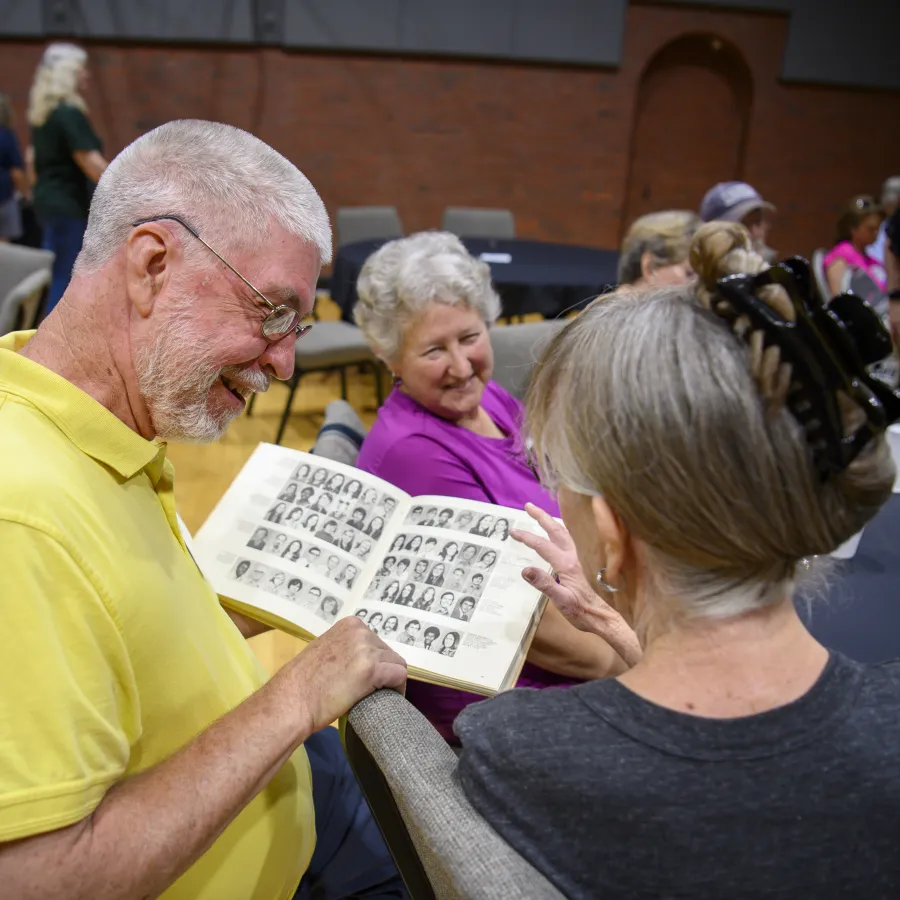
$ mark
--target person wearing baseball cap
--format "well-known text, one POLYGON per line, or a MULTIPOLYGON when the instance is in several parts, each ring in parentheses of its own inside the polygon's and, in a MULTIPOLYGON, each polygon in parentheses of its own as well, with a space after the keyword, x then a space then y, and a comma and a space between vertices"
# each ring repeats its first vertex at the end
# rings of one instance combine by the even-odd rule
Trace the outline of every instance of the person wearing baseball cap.
POLYGON ((704 222, 715 221, 729 221, 742 223, 750 233, 754 248, 767 262, 772 262, 777 254, 765 244, 772 222, 772 215, 777 208, 766 200, 750 185, 744 182, 732 181, 718 183, 706 193, 700 207, 700 217, 704 222))

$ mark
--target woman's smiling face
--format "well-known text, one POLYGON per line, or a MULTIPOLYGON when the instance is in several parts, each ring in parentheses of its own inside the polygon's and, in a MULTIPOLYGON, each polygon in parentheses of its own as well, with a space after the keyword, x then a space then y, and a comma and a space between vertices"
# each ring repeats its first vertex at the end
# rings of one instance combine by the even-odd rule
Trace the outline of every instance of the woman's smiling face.
POLYGON ((402 384, 404 392, 426 409, 441 418, 454 421, 474 413, 480 405, 484 389, 491 377, 493 368, 493 353, 486 324, 478 312, 466 306, 434 302, 406 327, 400 353, 393 363, 393 367, 402 384))

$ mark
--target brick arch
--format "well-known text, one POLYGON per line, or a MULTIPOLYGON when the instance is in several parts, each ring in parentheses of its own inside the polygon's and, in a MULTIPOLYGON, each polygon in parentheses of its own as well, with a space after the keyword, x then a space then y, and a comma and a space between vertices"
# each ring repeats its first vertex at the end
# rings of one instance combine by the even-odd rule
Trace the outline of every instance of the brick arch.
POLYGON ((753 96, 753 76, 743 56, 734 44, 713 34, 689 34, 673 39, 655 54, 642 72, 636 96, 622 232, 639 215, 667 208, 697 209, 705 191, 718 181, 742 178, 753 96))

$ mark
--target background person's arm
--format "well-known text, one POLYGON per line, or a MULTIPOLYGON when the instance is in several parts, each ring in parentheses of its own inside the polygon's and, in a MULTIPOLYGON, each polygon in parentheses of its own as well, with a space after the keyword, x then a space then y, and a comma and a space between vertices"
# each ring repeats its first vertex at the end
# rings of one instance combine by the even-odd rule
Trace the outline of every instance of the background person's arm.
POLYGON ((102 155, 96 150, 87 150, 85 151, 74 151, 72 155, 75 162, 88 178, 94 182, 98 181, 109 164, 102 155))
POLYGON ((826 268, 825 272, 826 278, 832 297, 835 297, 842 292, 844 278, 847 268, 847 264, 845 260, 838 258, 831 262, 826 268))
POLYGON ((242 614, 231 609, 221 602, 221 597, 220 602, 224 609, 240 632, 245 639, 251 638, 263 633, 273 630, 272 627, 250 617, 242 614))
POLYGON ((32 188, 36 185, 37 178, 35 162, 35 153, 33 145, 29 145, 26 150, 25 155, 25 168, 28 187, 32 188))
POLYGON ((11 179, 16 190, 25 200, 30 200, 31 192, 31 188, 25 170, 21 168, 12 168, 10 171, 11 179))

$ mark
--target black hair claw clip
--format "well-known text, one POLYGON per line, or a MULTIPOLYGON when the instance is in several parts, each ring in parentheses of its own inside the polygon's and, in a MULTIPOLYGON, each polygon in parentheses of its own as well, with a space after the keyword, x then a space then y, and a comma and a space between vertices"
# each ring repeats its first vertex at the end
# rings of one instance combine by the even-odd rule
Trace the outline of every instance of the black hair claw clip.
POLYGON ((790 411, 804 428, 813 453, 816 469, 823 479, 845 470, 871 439, 900 418, 900 392, 868 374, 867 368, 892 353, 891 337, 875 311, 863 299, 851 293, 842 294, 825 305, 813 288, 808 261, 796 256, 755 275, 733 275, 718 281, 718 292, 729 308, 717 313, 733 323, 743 315, 752 323, 750 331, 762 331, 765 346, 779 346, 782 361, 792 365, 791 383, 786 402, 790 411), (757 295, 768 285, 780 285, 788 295, 795 313, 795 321, 787 320, 757 295), (852 433, 845 435, 837 397, 840 390, 865 414, 865 421, 852 433))

